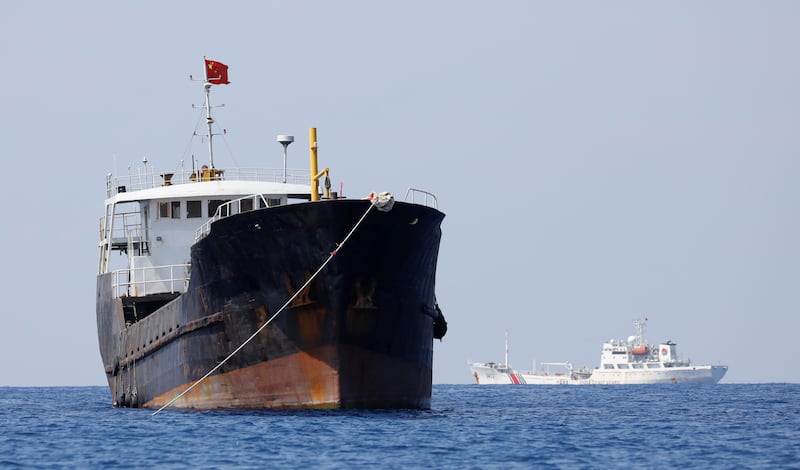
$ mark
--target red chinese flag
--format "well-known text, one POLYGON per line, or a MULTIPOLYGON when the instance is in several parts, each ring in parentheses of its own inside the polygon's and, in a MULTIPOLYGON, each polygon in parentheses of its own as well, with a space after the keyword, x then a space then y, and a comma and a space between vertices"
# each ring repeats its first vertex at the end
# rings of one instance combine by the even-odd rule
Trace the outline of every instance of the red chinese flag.
POLYGON ((215 61, 206 59, 205 61, 207 69, 206 72, 207 81, 212 84, 229 84, 228 77, 228 66, 222 63, 215 61))

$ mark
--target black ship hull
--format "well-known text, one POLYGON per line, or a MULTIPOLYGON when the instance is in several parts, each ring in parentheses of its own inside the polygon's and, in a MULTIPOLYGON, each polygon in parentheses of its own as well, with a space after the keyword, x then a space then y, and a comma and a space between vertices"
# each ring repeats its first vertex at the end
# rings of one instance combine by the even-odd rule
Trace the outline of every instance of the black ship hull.
MULTIPOLYGON (((372 211, 322 272, 264 330, 200 384, 172 404, 176 407, 204 409, 232 408, 430 408, 432 376, 432 354, 435 322, 440 329, 444 322, 435 300, 435 276, 443 213, 426 206, 397 202, 391 212, 372 211)), ((191 274, 185 292, 139 297, 113 297, 112 273, 98 276, 97 321, 101 353, 113 401, 119 406, 162 407, 226 358, 290 299, 330 255, 372 203, 364 200, 334 200, 281 206, 237 214, 215 222, 207 236, 193 245, 191 252, 191 274)))

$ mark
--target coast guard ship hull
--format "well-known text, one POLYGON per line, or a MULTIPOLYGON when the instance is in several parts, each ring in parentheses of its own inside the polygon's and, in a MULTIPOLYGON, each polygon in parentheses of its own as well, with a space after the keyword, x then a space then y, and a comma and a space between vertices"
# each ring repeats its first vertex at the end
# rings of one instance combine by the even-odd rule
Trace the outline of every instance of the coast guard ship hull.
POLYGON ((590 370, 585 368, 575 369, 570 362, 550 363, 542 363, 545 369, 537 371, 517 371, 508 364, 508 340, 506 336, 506 359, 504 364, 467 362, 477 384, 577 385, 600 384, 716 384, 724 377, 728 368, 723 365, 695 365, 678 357, 675 343, 668 341, 655 346, 646 344, 643 337, 646 318, 635 321, 636 335, 624 340, 612 340, 603 344, 600 367, 590 370), (552 365, 560 368, 553 371, 549 370, 552 365))

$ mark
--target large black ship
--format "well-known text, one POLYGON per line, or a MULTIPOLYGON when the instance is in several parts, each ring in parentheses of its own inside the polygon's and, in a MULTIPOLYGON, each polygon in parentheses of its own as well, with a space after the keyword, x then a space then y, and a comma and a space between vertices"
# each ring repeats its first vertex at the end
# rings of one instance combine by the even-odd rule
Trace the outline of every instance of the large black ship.
MULTIPOLYGON (((114 405, 127 407, 238 408, 430 408, 433 339, 443 337, 447 326, 435 299, 435 276, 443 215, 431 193, 409 189, 403 202, 386 193, 362 199, 345 199, 318 184, 328 170, 317 171, 316 129, 309 130, 310 169, 307 175, 276 171, 214 167, 209 93, 213 84, 227 83, 227 68, 218 62, 206 61, 205 106, 210 162, 202 167, 163 173, 147 170, 120 178, 108 174, 104 215, 101 219, 97 292, 97 322, 100 350, 114 405)), ((285 146, 291 136, 281 136, 285 146)))

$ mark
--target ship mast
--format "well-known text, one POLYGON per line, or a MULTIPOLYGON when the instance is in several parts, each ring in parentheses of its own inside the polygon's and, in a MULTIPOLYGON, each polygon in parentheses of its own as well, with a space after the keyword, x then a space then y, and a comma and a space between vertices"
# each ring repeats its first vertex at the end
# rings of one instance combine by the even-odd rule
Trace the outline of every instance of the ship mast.
POLYGON ((212 85, 209 81, 208 76, 208 67, 204 67, 205 73, 205 79, 204 83, 205 97, 204 107, 206 111, 206 118, 208 146, 210 164, 210 168, 214 170, 213 153, 213 148, 212 137, 213 139, 212 126, 214 120, 211 113, 210 96, 210 90, 212 85))
POLYGON ((508 331, 506 331, 505 334, 505 358, 504 356, 505 363, 505 367, 510 367, 508 363, 509 361, 508 337, 508 331))
POLYGON ((645 344, 644 337, 644 330, 647 319, 646 317, 634 320, 634 324, 636 332, 636 344, 637 346, 645 344))
POLYGON ((213 152, 213 137, 212 126, 214 122, 211 111, 210 96, 210 90, 212 85, 219 84, 226 84, 230 83, 227 77, 227 65, 217 61, 209 60, 204 56, 204 85, 205 99, 203 107, 206 115, 206 136, 208 140, 209 163, 212 170, 214 169, 213 152), (212 74, 217 76, 210 76, 212 74))

